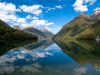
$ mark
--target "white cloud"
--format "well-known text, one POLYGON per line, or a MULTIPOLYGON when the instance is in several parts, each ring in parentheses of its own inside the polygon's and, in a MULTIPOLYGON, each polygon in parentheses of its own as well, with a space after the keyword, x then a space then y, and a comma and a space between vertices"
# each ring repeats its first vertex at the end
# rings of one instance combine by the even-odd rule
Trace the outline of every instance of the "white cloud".
POLYGON ((4 12, 0 12, 0 19, 1 19, 6 22, 10 21, 11 20, 16 21, 17 19, 16 15, 12 14, 8 14, 10 15, 6 14, 2 13, 4 12))
POLYGON ((31 6, 23 5, 19 7, 21 8, 19 9, 21 9, 25 12, 33 14, 37 16, 41 15, 42 11, 41 7, 42 8, 44 7, 41 5, 33 5, 31 6))
POLYGON ((79 5, 81 6, 77 6, 73 9, 77 12, 84 12, 88 11, 87 5, 79 5))
POLYGON ((38 19, 38 17, 34 16, 28 15, 27 14, 26 19, 38 19))
MULTIPOLYGON (((8 23, 9 23, 9 25, 13 27, 15 25, 19 26, 20 27, 26 28, 27 27, 48 27, 52 25, 54 25, 54 23, 53 22, 49 22, 49 21, 43 19, 39 19, 39 15, 43 14, 42 13, 42 11, 44 7, 40 5, 35 5, 29 6, 25 5, 19 6, 17 9, 16 5, 15 5, 11 3, 0 2, 0 19, 8 23), (24 13, 28 13, 29 14, 25 17, 22 17, 16 13, 19 12, 20 12, 24 14, 24 13)), ((57 9, 62 9, 62 6, 58 5, 60 6, 56 6, 57 9)))
POLYGON ((16 12, 21 12, 21 9, 18 8, 17 10, 16 8, 16 12))
POLYGON ((46 7, 48 8, 48 11, 52 10, 61 9, 62 9, 66 6, 64 5, 58 5, 52 8, 50 7, 46 7))
POLYGON ((21 24, 22 24, 26 23, 26 19, 24 18, 18 18, 17 22, 21 24))
POLYGON ((8 22, 10 20, 16 21, 17 19, 16 15, 15 14, 16 10, 16 6, 14 4, 10 3, 4 3, 0 2, 0 19, 2 19, 4 21, 8 22))
POLYGON ((95 0, 76 0, 74 4, 73 5, 75 11, 78 12, 84 12, 88 11, 88 5, 91 5, 95 3, 97 1, 95 0), (88 3, 88 4, 87 5, 87 3, 88 3))
POLYGON ((26 28, 27 27, 39 27, 40 26, 47 27, 54 24, 53 22, 49 22, 45 20, 42 20, 37 19, 33 20, 29 23, 24 23, 23 22, 22 27, 26 28))
POLYGON ((88 11, 87 5, 83 5, 83 2, 85 1, 81 0, 76 0, 76 1, 73 6, 75 11, 79 12, 83 12, 88 11))
POLYGON ((0 11, 5 11, 5 14, 7 10, 7 14, 9 12, 10 13, 14 13, 16 10, 16 6, 14 4, 10 3, 4 3, 0 2, 0 11))
POLYGON ((84 0, 85 3, 89 3, 91 5, 95 3, 97 1, 95 0, 84 0))
POLYGON ((53 22, 49 22, 45 20, 33 20, 30 24, 34 25, 35 26, 48 26, 54 24, 53 22))
POLYGON ((60 5, 58 6, 56 6, 56 8, 61 9, 64 7, 60 5))
POLYGON ((53 33, 56 34, 60 29, 61 31, 62 26, 57 26, 55 25, 51 27, 44 27, 53 33))

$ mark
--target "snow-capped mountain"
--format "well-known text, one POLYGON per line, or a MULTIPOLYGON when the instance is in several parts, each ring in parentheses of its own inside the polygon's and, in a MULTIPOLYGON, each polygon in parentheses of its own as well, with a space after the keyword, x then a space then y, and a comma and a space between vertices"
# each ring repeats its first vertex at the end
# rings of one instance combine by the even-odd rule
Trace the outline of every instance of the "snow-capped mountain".
POLYGON ((93 14, 92 13, 92 17, 96 19, 100 19, 100 8, 96 8, 93 14))

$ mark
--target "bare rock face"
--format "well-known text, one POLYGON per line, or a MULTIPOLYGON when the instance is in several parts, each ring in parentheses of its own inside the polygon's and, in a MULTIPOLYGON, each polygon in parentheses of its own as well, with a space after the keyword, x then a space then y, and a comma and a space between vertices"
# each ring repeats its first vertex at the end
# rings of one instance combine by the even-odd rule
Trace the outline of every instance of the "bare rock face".
POLYGON ((90 16, 93 17, 95 19, 100 19, 100 8, 97 8, 98 9, 95 9, 94 13, 90 16))

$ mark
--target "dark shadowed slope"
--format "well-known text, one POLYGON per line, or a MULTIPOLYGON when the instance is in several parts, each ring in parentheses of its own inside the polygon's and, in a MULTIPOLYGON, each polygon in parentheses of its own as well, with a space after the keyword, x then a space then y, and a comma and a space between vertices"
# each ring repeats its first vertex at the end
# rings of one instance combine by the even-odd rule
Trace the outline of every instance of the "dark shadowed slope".
POLYGON ((8 50, 19 46, 23 46, 23 45, 37 41, 37 37, 31 34, 26 33, 18 30, 14 29, 11 27, 6 23, 1 20, 0 21, 0 54, 2 54, 6 52, 8 50))
POLYGON ((37 39, 37 37, 33 35, 25 33, 26 32, 19 31, 14 29, 7 24, 1 20, 0 21, 0 39, 5 40, 13 40, 11 41, 15 40, 28 39, 38 40, 37 39))

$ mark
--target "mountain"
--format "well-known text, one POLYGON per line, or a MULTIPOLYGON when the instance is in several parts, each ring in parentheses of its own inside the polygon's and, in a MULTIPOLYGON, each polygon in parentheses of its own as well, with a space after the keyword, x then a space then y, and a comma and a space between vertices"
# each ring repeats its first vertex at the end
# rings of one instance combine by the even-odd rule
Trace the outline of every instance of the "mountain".
POLYGON ((33 35, 27 33, 14 29, 11 27, 6 23, 1 20, 0 21, 0 38, 1 40, 0 41, 19 41, 23 40, 21 41, 30 40, 35 40, 33 41, 37 40, 37 37, 33 35))
POLYGON ((96 19, 100 19, 100 8, 98 8, 98 10, 97 8, 91 16, 92 17, 96 19))
POLYGON ((15 25, 13 28, 17 30, 22 31, 22 30, 19 26, 15 25))
POLYGON ((51 38, 55 37, 54 36, 54 34, 47 29, 45 28, 40 30, 48 37, 51 38))
POLYGON ((46 39, 51 39, 54 35, 46 29, 44 29, 40 30, 32 27, 27 27, 29 28, 26 28, 22 31, 29 33, 34 34, 32 35, 37 35, 39 39, 43 40, 46 39))
POLYGON ((100 13, 96 14, 94 14, 98 11, 96 11, 91 15, 87 15, 83 13, 82 13, 78 16, 72 20, 72 21, 67 24, 58 32, 54 38, 56 40, 61 40, 74 38, 77 39, 94 39, 98 36, 100 36, 100 15, 99 17, 100 13))
POLYGON ((24 46, 25 49, 30 50, 42 50, 46 49, 55 42, 52 41, 44 40, 42 41, 38 41, 35 43, 34 43, 24 46))
POLYGON ((7 51, 12 49, 13 48, 19 47, 24 45, 27 44, 32 43, 36 41, 37 41, 38 38, 36 38, 38 37, 31 34, 26 33, 18 30, 14 29, 8 25, 8 24, 1 20, 0 21, 0 56, 7 52, 7 51))

